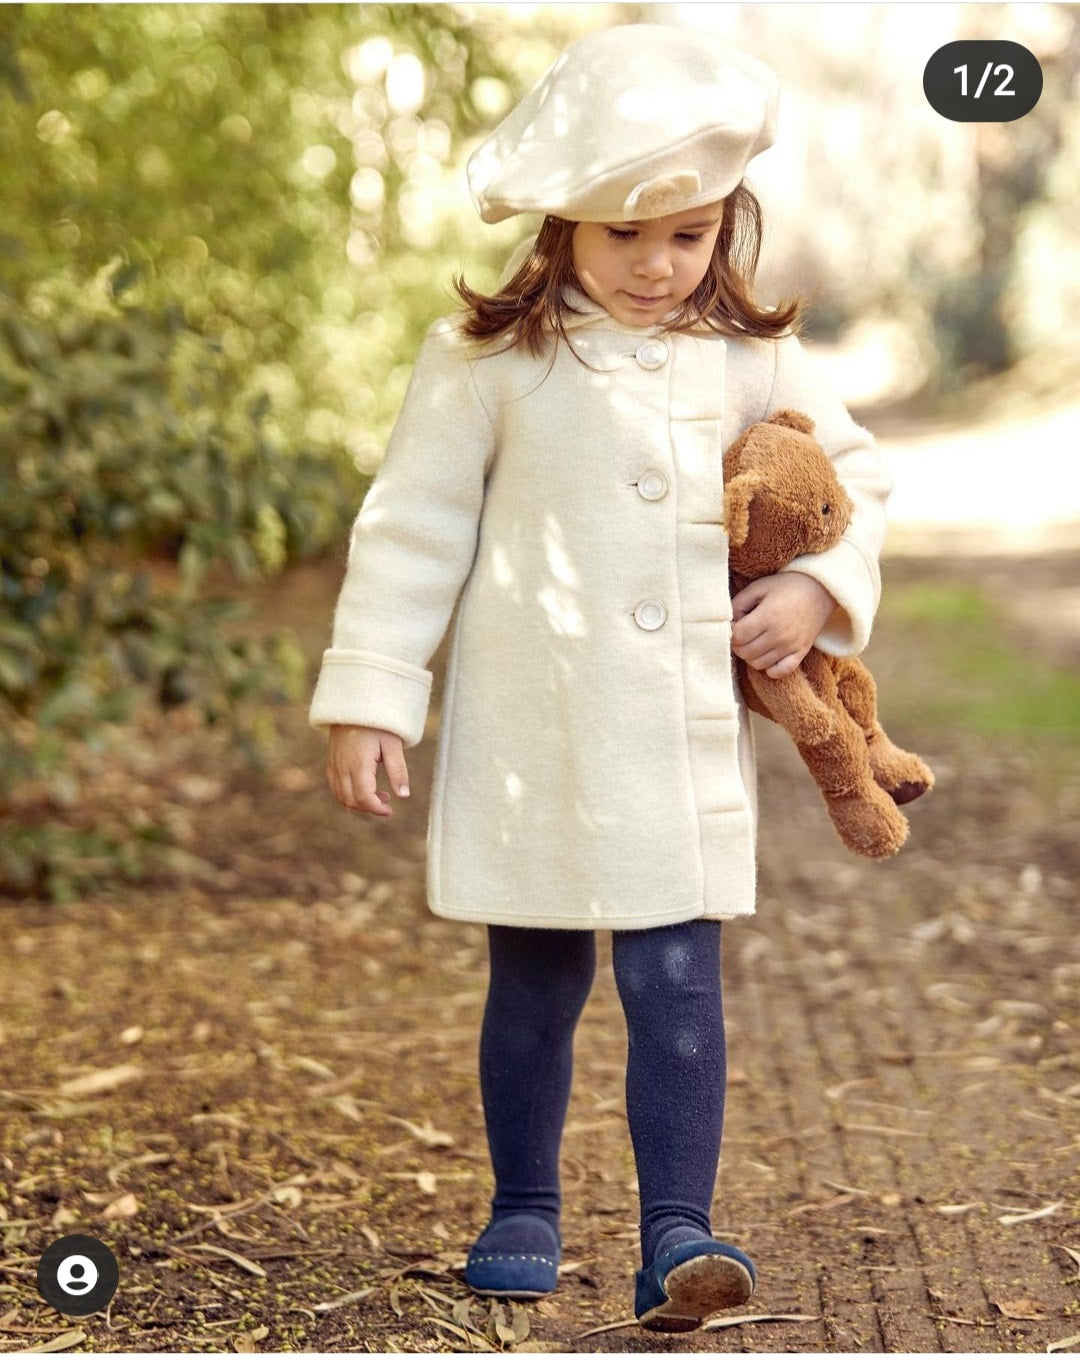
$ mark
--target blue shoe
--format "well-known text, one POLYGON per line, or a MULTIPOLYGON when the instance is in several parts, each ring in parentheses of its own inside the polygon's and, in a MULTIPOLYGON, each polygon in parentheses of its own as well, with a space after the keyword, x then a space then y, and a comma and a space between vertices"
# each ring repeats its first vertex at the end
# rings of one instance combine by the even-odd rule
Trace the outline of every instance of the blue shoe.
POLYGON ((756 1274, 752 1260, 736 1247, 707 1237, 682 1242, 660 1253, 648 1267, 638 1272, 636 1278, 635 1313, 639 1324, 645 1329, 668 1333, 691 1331, 722 1310, 746 1303, 754 1291, 756 1274))
POLYGON ((558 1233, 542 1218, 526 1212, 501 1218, 481 1236, 468 1255, 464 1273, 466 1283, 477 1295, 503 1297, 510 1299, 537 1299, 550 1293, 556 1288, 561 1245, 558 1233), (521 1234, 520 1243, 534 1248, 517 1252, 504 1248, 514 1244, 515 1231, 521 1234), (485 1242, 499 1249, 487 1249, 485 1242))

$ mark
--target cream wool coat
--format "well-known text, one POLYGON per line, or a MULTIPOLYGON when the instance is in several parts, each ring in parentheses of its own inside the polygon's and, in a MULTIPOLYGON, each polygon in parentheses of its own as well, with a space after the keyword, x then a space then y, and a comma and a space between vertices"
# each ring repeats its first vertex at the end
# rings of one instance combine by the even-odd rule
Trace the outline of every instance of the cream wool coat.
POLYGON ((797 340, 758 341, 628 327, 577 294, 571 336, 588 369, 560 345, 552 368, 521 350, 481 354, 459 337, 451 318, 435 324, 421 349, 388 451, 354 526, 348 565, 309 718, 318 728, 341 722, 387 729, 414 746, 424 733, 432 675, 426 668, 460 600, 446 681, 428 833, 428 899, 435 914, 450 918, 531 927, 637 929, 697 918, 730 919, 754 911, 756 802, 749 716, 733 681, 726 536, 723 527, 722 451, 748 425, 785 406, 807 412, 857 510, 836 549, 791 564, 821 581, 841 605, 816 643, 834 653, 860 652, 867 641, 880 590, 878 561, 889 480, 870 437, 829 393, 797 340))

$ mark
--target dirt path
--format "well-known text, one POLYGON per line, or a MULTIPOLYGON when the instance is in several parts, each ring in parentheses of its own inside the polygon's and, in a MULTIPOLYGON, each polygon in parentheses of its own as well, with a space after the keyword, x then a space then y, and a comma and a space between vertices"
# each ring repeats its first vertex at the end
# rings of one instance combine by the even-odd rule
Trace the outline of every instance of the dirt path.
MULTIPOLYGON (((758 1351, 1037 1352, 1080 1335, 1080 922, 1076 918, 1080 790, 1076 741, 998 741, 921 722, 913 676, 933 687, 935 663, 912 628, 883 621, 871 658, 898 739, 921 750, 938 772, 938 790, 911 811, 912 843, 893 863, 866 865, 843 852, 792 750, 775 730, 759 729, 763 820, 759 915, 727 931, 725 950, 731 1081, 715 1227, 750 1250, 761 1273, 751 1321, 685 1337, 651 1336, 628 1324, 636 1259, 635 1190, 622 1101, 625 1036, 606 954, 578 1036, 576 1079, 564 1150, 564 1271, 557 1295, 515 1313, 471 1299, 458 1273, 490 1194, 474 1064, 486 958, 482 928, 436 920, 423 906, 422 855, 432 743, 414 751, 412 802, 388 824, 361 823, 335 808, 321 786, 321 741, 294 715, 267 777, 237 771, 175 715, 130 752, 125 770, 102 773, 98 801, 138 803, 171 825, 180 844, 173 872, 151 884, 69 906, 3 903, 5 953, 0 960, 0 1347, 22 1349, 68 1334, 71 1350, 277 1350, 758 1351), (77 1230, 107 1241, 121 1263, 120 1289, 107 1314, 65 1319, 36 1297, 36 1259, 50 1240, 77 1230)), ((300 570, 268 594, 267 615, 297 624, 313 660, 320 650, 339 571, 332 565, 300 570)), ((1027 565, 896 565, 896 584, 960 573, 1036 592, 1075 582, 1075 564, 1046 560, 1027 565)))

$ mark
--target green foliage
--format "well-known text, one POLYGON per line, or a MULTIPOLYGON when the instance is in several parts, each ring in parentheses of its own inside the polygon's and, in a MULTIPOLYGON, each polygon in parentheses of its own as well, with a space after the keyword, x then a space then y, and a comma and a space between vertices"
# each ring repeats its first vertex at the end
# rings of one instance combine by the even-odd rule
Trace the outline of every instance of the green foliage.
POLYGON ((15 287, 68 268, 82 278, 116 258, 138 268, 137 296, 150 307, 181 299, 189 323, 221 346, 242 394, 271 396, 270 428, 285 444, 333 453, 345 449, 371 467, 378 459, 420 339, 432 319, 450 307, 449 281, 472 253, 476 231, 459 158, 485 117, 476 108, 476 91, 493 98, 513 79, 487 51, 498 18, 469 25, 451 5, 23 5, 4 15, 0 43, 0 246, 5 276, 15 287))
MULTIPOLYGON (((102 745, 148 695, 165 707, 191 702, 209 724, 225 724, 253 757, 265 724, 265 703, 298 698, 304 683, 303 659, 289 635, 252 639, 240 633, 241 603, 201 592, 207 573, 223 566, 242 581, 277 572, 289 558, 321 549, 339 536, 356 495, 337 466, 301 453, 286 458, 264 434, 265 405, 237 405, 215 349, 186 326, 175 308, 160 316, 116 299, 122 275, 106 272, 79 288, 63 276, 44 283, 22 303, 0 294, 0 804, 30 792, 49 806, 73 799, 69 744, 102 745), (155 587, 152 568, 165 557, 179 560, 178 585, 155 587)), ((39 806, 32 826, 5 837, 0 849, 0 876, 17 886, 60 892, 109 866, 125 875, 140 866, 149 835, 136 827, 108 838, 92 831, 74 833, 44 817, 39 806)))

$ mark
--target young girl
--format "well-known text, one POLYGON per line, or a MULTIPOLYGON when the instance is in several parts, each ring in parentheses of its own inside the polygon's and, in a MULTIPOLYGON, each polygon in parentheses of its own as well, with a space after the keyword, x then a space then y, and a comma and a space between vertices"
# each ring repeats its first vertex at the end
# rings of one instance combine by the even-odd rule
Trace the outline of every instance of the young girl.
POLYGON ((484 222, 523 212, 546 215, 539 233, 493 298, 458 284, 466 310, 433 326, 423 346, 384 462, 355 524, 346 576, 311 710, 312 723, 330 730, 328 782, 346 809, 388 817, 391 792, 376 789, 379 762, 395 795, 409 795, 405 749, 422 739, 432 677, 426 666, 460 603, 446 681, 429 830, 428 899, 435 914, 489 925, 490 983, 480 1042, 480 1081, 495 1183, 490 1222, 469 1253, 464 1277, 475 1292, 529 1299, 555 1288, 560 1248, 558 1147, 570 1089, 573 1032, 594 976, 594 930, 612 930, 614 970, 629 1035, 625 1101, 639 1179, 642 1270, 637 1274, 635 1316, 650 1330, 685 1331, 752 1294, 756 1271, 745 1252, 711 1237, 710 1209, 719 1156, 726 1079, 719 950, 721 922, 754 913, 756 807, 748 714, 733 681, 731 652, 774 677, 790 673, 813 643, 839 654, 862 651, 877 603, 887 477, 868 437, 823 386, 792 333, 798 307, 761 308, 750 296, 760 242, 760 208, 742 180, 747 161, 772 141, 777 86, 769 70, 702 33, 646 24, 615 27, 576 42, 471 158, 469 183, 484 222), (783 407, 807 412, 856 509, 843 542, 729 597, 721 453, 744 428, 783 407))

